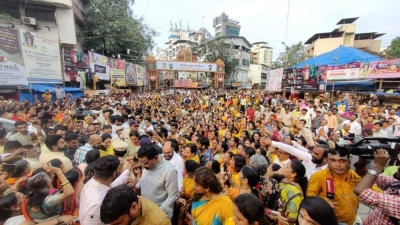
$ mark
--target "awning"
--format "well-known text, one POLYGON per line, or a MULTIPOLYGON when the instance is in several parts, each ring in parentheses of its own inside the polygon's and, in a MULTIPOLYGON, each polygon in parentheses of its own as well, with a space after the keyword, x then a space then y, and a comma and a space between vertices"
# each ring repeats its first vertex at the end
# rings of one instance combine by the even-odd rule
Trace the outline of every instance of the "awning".
MULTIPOLYGON (((346 90, 350 91, 357 90, 367 90, 371 91, 371 92, 376 90, 376 84, 375 80, 358 80, 356 81, 335 81, 334 84, 334 90, 341 90, 346 91, 346 90)), ((333 84, 333 82, 328 82, 326 89, 327 90, 332 90, 333 84)))

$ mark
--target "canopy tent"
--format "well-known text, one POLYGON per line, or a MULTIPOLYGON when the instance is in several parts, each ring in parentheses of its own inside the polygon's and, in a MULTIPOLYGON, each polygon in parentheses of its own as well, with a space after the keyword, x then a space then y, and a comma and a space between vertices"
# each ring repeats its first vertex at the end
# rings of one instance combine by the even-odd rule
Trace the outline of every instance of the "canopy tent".
MULTIPOLYGON (((32 103, 34 102, 34 97, 36 94, 38 98, 41 102, 42 98, 42 94, 47 90, 51 92, 56 88, 56 84, 32 84, 32 88, 29 86, 22 86, 20 90, 20 101, 22 102, 26 100, 27 100, 32 103)), ((78 88, 61 87, 66 93, 66 94, 70 93, 74 98, 78 98, 84 96, 84 92, 82 89, 78 88)), ((52 95, 52 101, 55 101, 56 99, 55 93, 51 93, 52 95)))
POLYGON ((302 62, 292 67, 301 68, 305 66, 312 66, 333 65, 341 65, 354 62, 369 62, 378 61, 382 59, 380 57, 363 51, 356 48, 344 46, 341 46, 329 52, 320 55, 302 62))
POLYGON ((326 89, 328 91, 332 90, 333 87, 335 91, 339 90, 344 91, 348 91, 359 90, 357 91, 364 90, 369 90, 367 91, 375 90, 376 88, 376 84, 375 80, 359 80, 355 81, 334 81, 336 82, 330 81, 328 83, 326 89))

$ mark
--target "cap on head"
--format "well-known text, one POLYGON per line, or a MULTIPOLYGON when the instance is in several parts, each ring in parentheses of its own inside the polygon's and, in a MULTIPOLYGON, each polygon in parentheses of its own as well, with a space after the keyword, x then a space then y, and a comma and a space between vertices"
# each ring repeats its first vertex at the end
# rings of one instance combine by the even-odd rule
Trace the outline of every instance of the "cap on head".
POLYGON ((116 151, 123 151, 127 150, 128 146, 128 145, 125 141, 119 140, 115 140, 112 142, 112 146, 115 152, 116 151))

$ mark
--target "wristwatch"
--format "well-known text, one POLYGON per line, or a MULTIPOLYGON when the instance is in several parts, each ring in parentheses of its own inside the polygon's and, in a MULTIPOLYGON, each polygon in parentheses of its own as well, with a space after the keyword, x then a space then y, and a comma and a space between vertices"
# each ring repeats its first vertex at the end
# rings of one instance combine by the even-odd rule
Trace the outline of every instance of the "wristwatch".
POLYGON ((378 176, 378 172, 376 170, 370 169, 369 168, 368 173, 374 176, 378 176))

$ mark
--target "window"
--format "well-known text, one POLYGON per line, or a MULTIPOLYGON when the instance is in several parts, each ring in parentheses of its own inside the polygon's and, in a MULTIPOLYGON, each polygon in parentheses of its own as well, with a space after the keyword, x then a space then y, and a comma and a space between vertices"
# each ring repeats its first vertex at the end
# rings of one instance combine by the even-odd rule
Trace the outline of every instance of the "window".
POLYGON ((242 66, 249 67, 249 60, 243 59, 242 60, 242 66))
POLYGON ((239 36, 240 30, 240 28, 238 28, 230 26, 226 26, 226 36, 239 36))
POLYGON ((55 18, 55 14, 54 11, 40 9, 34 8, 27 8, 25 11, 25 16, 27 17, 31 17, 35 18, 40 21, 55 22, 56 22, 55 18))

